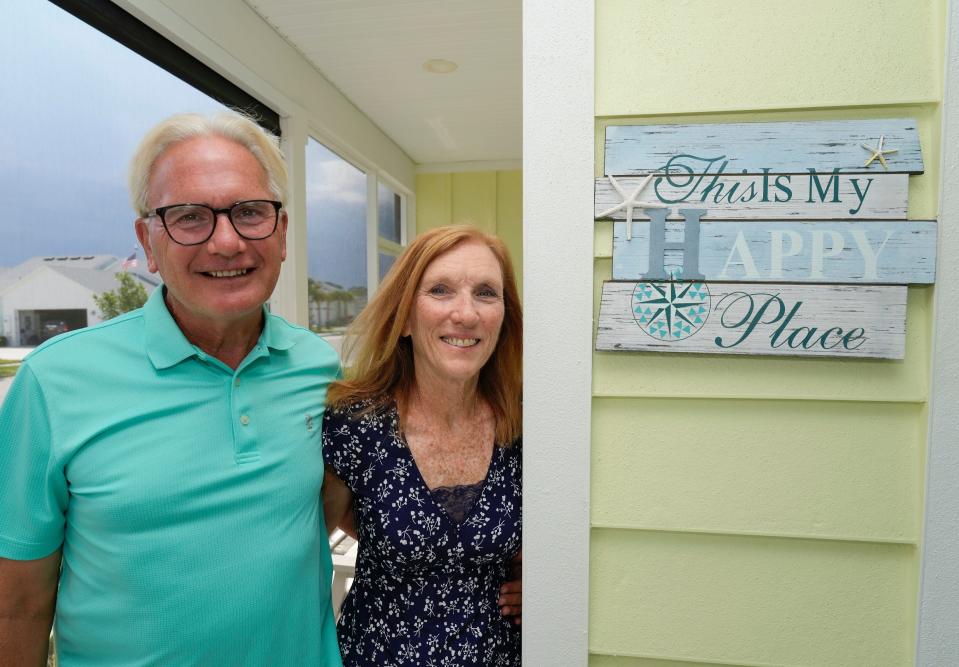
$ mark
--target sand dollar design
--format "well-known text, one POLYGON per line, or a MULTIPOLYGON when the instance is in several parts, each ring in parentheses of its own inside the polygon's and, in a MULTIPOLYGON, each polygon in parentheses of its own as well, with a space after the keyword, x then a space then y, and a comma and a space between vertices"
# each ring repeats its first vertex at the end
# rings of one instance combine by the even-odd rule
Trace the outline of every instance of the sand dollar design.
POLYGON ((634 319, 641 329, 652 338, 662 341, 677 341, 690 337, 700 330, 708 319, 710 308, 710 294, 706 282, 639 282, 634 289, 631 302, 634 319))

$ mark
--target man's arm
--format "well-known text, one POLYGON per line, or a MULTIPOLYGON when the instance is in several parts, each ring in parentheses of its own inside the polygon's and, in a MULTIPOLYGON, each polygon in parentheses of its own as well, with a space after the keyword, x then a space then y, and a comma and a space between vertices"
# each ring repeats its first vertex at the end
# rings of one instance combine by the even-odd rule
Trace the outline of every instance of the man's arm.
MULTIPOLYGON (((321 491, 324 516, 328 535, 344 521, 348 513, 351 515, 348 524, 352 528, 352 515, 350 511, 352 503, 352 493, 347 485, 329 469, 324 472, 324 480, 321 491)), ((355 529, 352 531, 343 529, 355 538, 355 529)))
POLYGON ((510 564, 509 579, 501 587, 498 602, 501 614, 510 617, 514 625, 520 625, 522 616, 522 551, 519 551, 510 564))
POLYGON ((61 557, 61 551, 57 551, 42 559, 19 561, 0 558, 0 667, 41 667, 47 664, 48 643, 54 614, 61 557))

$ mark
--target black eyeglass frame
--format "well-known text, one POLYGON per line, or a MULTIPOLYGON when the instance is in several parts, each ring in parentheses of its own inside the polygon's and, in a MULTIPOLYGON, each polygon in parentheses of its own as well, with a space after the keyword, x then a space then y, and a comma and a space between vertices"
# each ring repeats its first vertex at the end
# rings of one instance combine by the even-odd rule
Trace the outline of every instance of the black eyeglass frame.
POLYGON ((191 203, 179 203, 157 208, 147 213, 146 217, 159 217, 164 229, 171 240, 180 245, 187 246, 200 245, 207 242, 213 235, 216 228, 218 215, 222 213, 226 215, 231 225, 238 236, 246 240, 262 240, 268 238, 274 234, 278 225, 279 213, 282 207, 282 203, 274 200, 256 199, 236 202, 227 208, 214 208, 208 205, 191 203), (168 210, 185 206, 191 206, 205 208, 213 213, 213 221, 208 236, 202 240, 191 243, 185 243, 176 239, 167 226, 165 215, 168 210), (267 203, 272 205, 274 209, 274 223, 269 233, 262 236, 251 237, 240 231, 233 220, 232 213, 235 208, 253 203, 267 203))

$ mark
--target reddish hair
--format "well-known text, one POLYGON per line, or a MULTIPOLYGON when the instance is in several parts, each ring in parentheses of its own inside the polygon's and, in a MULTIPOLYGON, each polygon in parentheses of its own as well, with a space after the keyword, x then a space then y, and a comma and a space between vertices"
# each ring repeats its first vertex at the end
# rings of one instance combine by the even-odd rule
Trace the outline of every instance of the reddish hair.
POLYGON ((497 343, 490 358, 480 371, 478 392, 491 408, 495 419, 495 440, 498 445, 508 445, 521 436, 522 428, 522 313, 515 276, 508 250, 502 241, 471 226, 449 225, 431 230, 417 237, 390 269, 373 298, 350 326, 344 346, 344 358, 352 363, 344 379, 331 384, 327 397, 328 406, 335 408, 345 408, 362 401, 370 406, 363 411, 379 410, 395 399, 401 402, 408 398, 415 382, 412 344, 403 332, 413 307, 417 289, 429 264, 440 255, 465 242, 476 241, 488 247, 497 259, 503 276, 504 317, 497 343))

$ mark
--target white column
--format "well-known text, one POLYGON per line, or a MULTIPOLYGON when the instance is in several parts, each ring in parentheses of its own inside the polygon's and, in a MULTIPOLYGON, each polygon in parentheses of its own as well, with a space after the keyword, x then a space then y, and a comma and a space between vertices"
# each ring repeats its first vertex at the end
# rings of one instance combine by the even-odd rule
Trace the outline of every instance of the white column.
POLYGON ((956 342, 956 328, 959 323, 959 0, 949 0, 948 11, 942 129, 942 158, 940 178, 939 242, 935 302, 935 315, 930 395, 925 525, 922 547, 922 570, 920 592, 916 666, 921 667, 940 667, 959 664, 959 346, 956 342))
POLYGON ((524 577, 523 662, 527 665, 587 665, 588 655, 589 501, 593 269, 594 6, 591 0, 523 0, 523 135, 524 305, 524 577))

